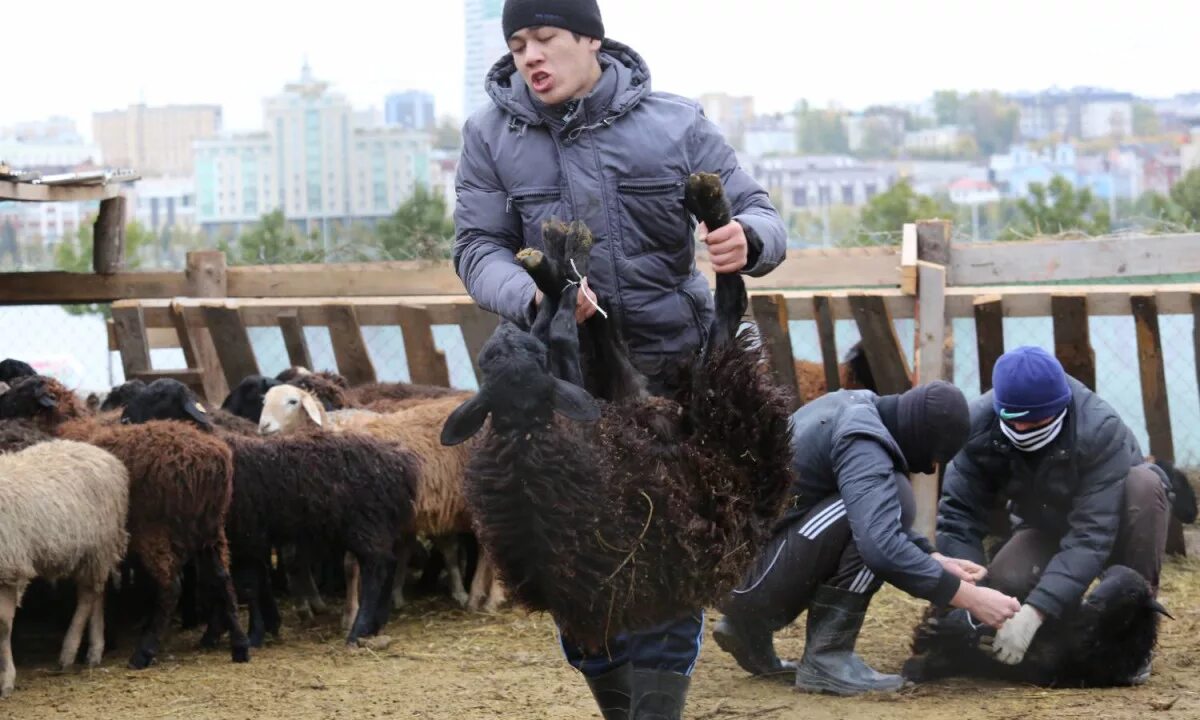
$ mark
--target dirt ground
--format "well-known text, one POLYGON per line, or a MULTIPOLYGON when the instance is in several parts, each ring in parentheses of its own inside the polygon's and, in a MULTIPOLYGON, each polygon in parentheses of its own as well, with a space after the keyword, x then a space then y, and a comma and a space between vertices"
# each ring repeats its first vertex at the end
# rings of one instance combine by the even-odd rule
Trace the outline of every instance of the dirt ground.
MULTIPOLYGON (((285 617, 284 637, 255 652, 249 665, 230 664, 227 651, 197 650, 198 631, 174 632, 159 663, 141 673, 125 669, 130 639, 111 649, 100 669, 59 674, 51 670, 57 640, 48 640, 45 648, 15 648, 18 673, 16 693, 0 705, 0 718, 185 718, 189 720, 257 718, 410 718, 426 720, 472 720, 478 718, 599 718, 584 682, 562 659, 550 619, 511 610, 489 617, 456 610, 444 599, 416 601, 386 627, 387 647, 345 649, 335 612, 304 628, 293 613, 285 617)), ((868 718, 920 718, 924 720, 1082 718, 1200 717, 1200 531, 1189 533, 1190 558, 1168 560, 1160 598, 1176 619, 1164 621, 1152 679, 1145 687, 1096 691, 1052 690, 959 680, 916 687, 888 697, 842 699, 798 694, 786 685, 748 678, 710 639, 716 613, 709 613, 706 635, 684 717, 696 720, 868 718)), ((897 672, 907 656, 907 640, 924 604, 888 587, 873 602, 858 649, 880 671, 897 672)), ((782 657, 799 657, 803 647, 803 618, 777 636, 777 649, 782 657)))

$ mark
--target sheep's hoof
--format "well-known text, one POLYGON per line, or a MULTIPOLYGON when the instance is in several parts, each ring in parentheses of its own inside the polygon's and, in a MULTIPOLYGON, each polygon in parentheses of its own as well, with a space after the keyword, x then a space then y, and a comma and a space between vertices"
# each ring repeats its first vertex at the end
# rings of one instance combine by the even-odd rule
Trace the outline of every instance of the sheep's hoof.
POLYGON ((102 660, 102 651, 95 654, 89 653, 86 659, 86 664, 88 668, 96 668, 101 664, 102 660))
POLYGON ((452 593, 452 597, 456 604, 461 608, 466 608, 469 603, 469 597, 466 591, 456 591, 452 593))
POLYGON ((13 685, 6 685, 0 689, 0 699, 7 699, 12 695, 13 691, 13 685))
POLYGON ((146 668, 154 661, 154 654, 143 649, 137 649, 134 653, 129 662, 128 667, 135 670, 141 670, 146 668))
POLYGON ((526 269, 531 270, 540 266, 544 258, 544 254, 539 250, 529 248, 525 248, 518 252, 516 258, 526 269))
POLYGON ((249 647, 239 645, 232 648, 231 657, 233 663, 245 663, 249 662, 250 656, 249 647))

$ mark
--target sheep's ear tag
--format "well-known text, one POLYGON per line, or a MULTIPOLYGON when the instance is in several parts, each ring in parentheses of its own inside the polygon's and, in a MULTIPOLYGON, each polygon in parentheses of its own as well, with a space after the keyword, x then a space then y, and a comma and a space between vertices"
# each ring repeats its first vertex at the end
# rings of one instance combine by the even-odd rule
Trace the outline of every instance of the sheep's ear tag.
POLYGON ((207 414, 207 412, 204 408, 200 403, 196 402, 194 406, 196 410, 203 414, 207 414))
POLYGON ((186 414, 197 422, 207 427, 210 422, 205 409, 197 402, 190 402, 185 404, 185 410, 186 414))
POLYGON ((555 411, 572 420, 584 422, 592 422, 598 420, 601 414, 599 406, 591 395, 583 388, 556 378, 555 380, 554 407, 555 411))

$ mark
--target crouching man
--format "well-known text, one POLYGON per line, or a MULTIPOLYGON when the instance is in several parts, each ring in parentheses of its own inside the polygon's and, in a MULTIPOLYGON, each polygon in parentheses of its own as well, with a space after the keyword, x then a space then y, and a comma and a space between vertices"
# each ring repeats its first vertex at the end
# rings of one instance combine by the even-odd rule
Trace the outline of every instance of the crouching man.
MULTIPOLYGON (((990 586, 1024 600, 1019 612, 999 628, 992 645, 998 660, 1014 665, 1020 662, 1043 621, 1080 602, 1088 587, 1108 565, 1121 564, 1140 572, 1157 595, 1168 525, 1167 477, 1146 460, 1135 437, 1110 404, 1066 373, 1056 358, 1040 348, 1024 346, 1002 355, 993 369, 993 389, 972 403, 970 436, 961 452, 947 466, 939 508, 937 542, 940 551, 984 564, 983 540, 990 531, 1010 536, 988 566, 990 586), (989 523, 1000 500, 1007 500, 1008 527, 995 528, 989 523)), ((1138 685, 1149 678, 1149 662, 1127 682, 1138 685)))
POLYGON ((937 554, 929 541, 911 528, 916 505, 906 472, 930 472, 960 451, 969 430, 968 404, 960 391, 948 382, 934 381, 899 395, 879 396, 865 389, 830 393, 801 408, 793 416, 794 484, 790 507, 772 540, 741 587, 732 592, 720 608, 724 616, 714 629, 714 640, 749 673, 793 678, 797 689, 843 695, 897 690, 905 683, 900 676, 877 673, 853 652, 869 602, 885 580, 910 594, 943 605, 965 608, 996 628, 1020 609, 1016 599, 975 584, 986 575, 982 565, 937 554), (799 662, 782 662, 773 648, 773 634, 808 609, 805 653, 799 662))

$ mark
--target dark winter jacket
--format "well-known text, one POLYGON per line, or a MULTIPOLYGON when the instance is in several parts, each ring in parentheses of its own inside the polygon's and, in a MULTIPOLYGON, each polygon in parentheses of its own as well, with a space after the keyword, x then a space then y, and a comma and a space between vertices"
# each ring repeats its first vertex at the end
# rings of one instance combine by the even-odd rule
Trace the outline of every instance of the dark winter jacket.
POLYGON ((844 390, 821 396, 792 415, 795 477, 785 523, 804 516, 813 506, 836 493, 842 498, 856 545, 868 569, 908 594, 945 606, 958 590, 961 581, 931 557, 932 543, 911 528, 915 510, 912 493, 899 493, 897 487, 909 488, 905 461, 899 446, 884 425, 875 403, 878 396, 867 390, 844 390))
POLYGON ((1073 395, 1059 436, 1046 447, 1028 454, 1014 448, 1001 430, 990 390, 971 404, 972 431, 966 445, 946 468, 938 518, 937 544, 942 553, 985 563, 982 540, 988 534, 990 513, 1002 500, 1009 500, 1009 511, 1016 528, 1034 528, 1061 537, 1060 549, 1049 562, 1026 602, 1051 616, 1058 617, 1063 609, 1077 604, 1090 584, 1101 573, 1109 558, 1117 536, 1124 499, 1124 483, 1132 467, 1145 463, 1138 441, 1112 406, 1072 377, 1067 379, 1073 395))
POLYGON ((600 54, 603 76, 565 126, 556 110, 539 103, 528 91, 509 54, 490 71, 486 85, 493 104, 473 115, 465 124, 456 188, 454 265, 469 294, 484 308, 524 328, 533 320, 534 283, 513 258, 522 247, 541 248, 541 223, 551 218, 584 221, 595 237, 588 282, 602 300, 601 306, 622 324, 635 364, 645 367, 701 346, 714 308, 708 282, 695 266, 695 222, 683 206, 684 180, 695 171, 720 172, 736 219, 744 227, 756 256, 742 273, 759 277, 779 265, 786 253, 786 228, 765 192, 738 164, 734 152, 694 100, 651 90, 649 69, 630 48, 606 39, 600 54))

